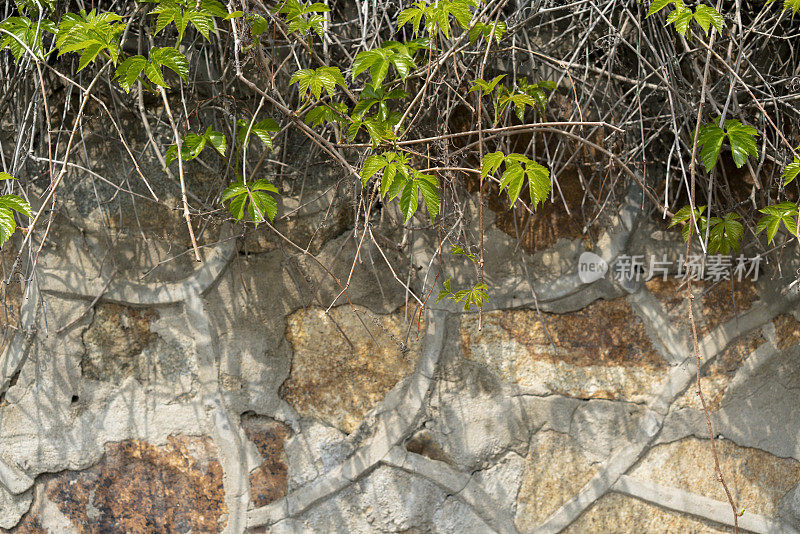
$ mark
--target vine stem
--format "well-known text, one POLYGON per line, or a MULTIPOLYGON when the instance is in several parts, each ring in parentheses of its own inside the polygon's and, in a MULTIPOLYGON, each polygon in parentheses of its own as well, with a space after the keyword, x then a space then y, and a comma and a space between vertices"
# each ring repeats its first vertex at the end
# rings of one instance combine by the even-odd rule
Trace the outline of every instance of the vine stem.
POLYGON ((165 105, 165 109, 175 139, 177 150, 177 156, 179 175, 179 179, 181 190, 181 199, 183 207, 183 214, 187 225, 194 254, 196 261, 201 262, 202 260, 200 255, 191 221, 187 197, 184 174, 182 152, 182 144, 179 132, 175 121, 164 88, 159 86, 159 92, 165 105))
MULTIPOLYGON (((692 275, 690 274, 687 280, 687 297, 692 335, 693 348, 696 362, 696 392, 700 399, 707 424, 714 463, 714 468, 717 479, 722 485, 733 513, 735 534, 739 533, 738 522, 739 514, 732 495, 722 473, 715 441, 715 434, 701 385, 702 360, 699 347, 696 324, 693 311, 694 297, 692 290, 692 275)), ((692 226, 697 229, 697 223, 695 211, 697 140, 702 120, 702 115, 705 102, 712 50, 716 35, 716 30, 712 29, 705 62, 696 123, 692 143, 692 150, 690 164, 690 213, 692 226)), ((684 266, 688 267, 690 249, 694 232, 690 232, 687 240, 684 266)))

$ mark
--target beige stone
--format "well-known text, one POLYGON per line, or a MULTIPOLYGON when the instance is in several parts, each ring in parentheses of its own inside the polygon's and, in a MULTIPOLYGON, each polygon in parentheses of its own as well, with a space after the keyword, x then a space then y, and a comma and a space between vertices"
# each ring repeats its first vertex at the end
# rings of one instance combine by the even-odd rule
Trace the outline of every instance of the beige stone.
POLYGON ((687 515, 662 508, 637 499, 613 493, 609 493, 603 497, 566 529, 564 534, 603 533, 620 532, 642 534, 729 534, 732 529, 687 515))
POLYGON ((655 350, 640 319, 635 315, 627 301, 621 298, 610 301, 598 301, 577 312, 562 315, 542 313, 545 326, 535 310, 496 311, 484 314, 482 331, 477 329, 477 316, 473 314, 464 315, 461 324, 461 344, 465 357, 484 365, 506 381, 513 382, 537 394, 555 393, 580 398, 644 401, 652 385, 667 370, 667 365, 655 350))
POLYGON ((317 418, 347 433, 356 429, 367 412, 377 404, 396 383, 411 374, 418 355, 424 324, 419 324, 419 339, 417 335, 417 321, 411 324, 407 345, 405 341, 409 326, 404 317, 403 310, 387 315, 376 315, 362 307, 341 306, 333 309, 327 317, 323 309, 313 308, 297 311, 288 318, 286 335, 293 349, 291 374, 281 387, 281 396, 302 415, 317 418))
MULTIPOLYGON (((717 439, 716 443, 721 469, 738 508, 768 516, 774 516, 778 501, 800 481, 800 462, 790 459, 779 458, 761 450, 737 446, 728 441, 717 439)), ((727 498, 714 473, 714 462, 709 441, 691 438, 653 447, 631 473, 634 478, 651 481, 664 486, 671 486, 725 502, 727 498)))
POLYGON ((516 526, 521 531, 526 531, 538 525, 580 490, 596 473, 599 466, 591 463, 568 435, 551 431, 545 431, 537 434, 532 441, 530 451, 526 459, 522 482, 517 498, 516 526))

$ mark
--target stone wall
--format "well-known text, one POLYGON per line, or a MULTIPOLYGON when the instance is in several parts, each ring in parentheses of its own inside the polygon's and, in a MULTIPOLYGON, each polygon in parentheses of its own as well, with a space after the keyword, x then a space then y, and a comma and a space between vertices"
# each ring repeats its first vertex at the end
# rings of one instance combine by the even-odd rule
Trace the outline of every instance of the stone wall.
MULTIPOLYGON (((366 240, 347 292, 329 309, 340 289, 306 256, 290 254, 273 241, 227 227, 213 229, 202 265, 180 260, 151 275, 142 275, 175 253, 168 238, 128 236, 112 247, 96 233, 56 224, 57 244, 45 246, 31 283, 13 314, 19 329, 0 358, 0 526, 15 533, 84 532, 509 532, 731 532, 732 513, 714 473, 706 423, 692 385, 696 373, 682 291, 672 279, 619 286, 610 278, 582 285, 576 273, 578 255, 589 247, 610 263, 622 253, 679 253, 681 245, 640 213, 641 198, 632 190, 601 237, 592 246, 570 234, 529 255, 488 217, 486 278, 492 294, 481 318, 448 301, 429 302, 422 312, 382 262, 382 251, 366 240)), ((717 432, 721 468, 743 513, 739 525, 751 532, 796 532, 800 525, 800 334, 795 296, 780 294, 785 281, 764 277, 753 283, 695 284, 703 385, 717 432)), ((346 280, 358 240, 343 216, 314 247, 319 259, 346 280)), ((415 231, 405 241, 414 269, 400 274, 416 288, 428 290, 437 274, 435 233, 415 231)), ((290 198, 281 202, 307 210, 295 232, 305 235, 325 208, 290 198)), ((474 277, 467 264, 448 257, 440 281, 451 274, 459 287, 474 277)))

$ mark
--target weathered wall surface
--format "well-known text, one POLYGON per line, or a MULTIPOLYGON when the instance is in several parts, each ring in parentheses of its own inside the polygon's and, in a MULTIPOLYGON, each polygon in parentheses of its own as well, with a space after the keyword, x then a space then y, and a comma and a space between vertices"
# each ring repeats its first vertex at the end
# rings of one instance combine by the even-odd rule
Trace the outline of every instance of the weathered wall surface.
MULTIPOLYGON (((477 315, 445 301, 427 306, 421 318, 368 239, 348 291, 353 306, 342 299, 324 313, 340 289, 307 257, 293 257, 276 242, 259 237, 236 238, 229 227, 209 229, 217 244, 203 249, 204 262, 197 266, 183 257, 146 276, 142 274, 185 248, 176 238, 123 236, 108 261, 108 242, 59 224, 37 267, 35 282, 20 299, 20 329, 0 358, 0 526, 17 533, 62 532, 482 532, 731 532, 731 512, 714 472, 705 421, 692 385, 696 370, 687 330, 685 302, 675 282, 652 281, 623 288, 607 279, 583 286, 576 275, 577 257, 587 246, 580 240, 562 239, 530 256, 487 220, 487 279, 492 291, 479 331, 477 315)), ((696 303, 703 358, 702 381, 717 431, 721 465, 736 500, 745 509, 740 524, 752 533, 800 531, 800 331, 794 297, 779 294, 782 283, 763 278, 754 283, 699 285, 696 303)), ((620 253, 680 252, 679 244, 639 217, 635 190, 593 250, 611 263, 620 253)), ((319 257, 346 279, 357 241, 345 223, 318 242, 319 257)), ((436 236, 416 231, 408 242, 416 274, 411 283, 428 288, 437 271, 430 263, 436 236)), ((445 266, 457 285, 473 276, 463 263, 449 259, 445 266)), ((327 207, 305 205, 307 224, 289 230, 314 235, 315 213, 327 207)))

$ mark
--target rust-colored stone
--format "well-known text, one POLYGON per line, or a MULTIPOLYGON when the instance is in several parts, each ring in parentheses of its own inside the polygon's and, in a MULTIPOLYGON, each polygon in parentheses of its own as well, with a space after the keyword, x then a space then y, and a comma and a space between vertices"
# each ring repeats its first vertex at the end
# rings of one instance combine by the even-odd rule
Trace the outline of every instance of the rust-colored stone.
POLYGON ((412 373, 421 341, 415 337, 416 320, 409 335, 408 352, 403 352, 408 327, 402 310, 390 315, 375 315, 361 307, 355 307, 355 312, 348 306, 333 308, 328 316, 319 307, 297 311, 289 317, 286 336, 293 348, 292 370, 281 389, 281 396, 302 415, 315 417, 349 434, 356 429, 366 413, 380 401, 396 383, 412 373), (355 313, 361 315, 362 323, 355 313))
MULTIPOLYGON (((695 298, 695 320, 699 336, 705 335, 718 326, 748 310, 757 299, 758 295, 755 285, 752 281, 746 279, 741 281, 725 281, 715 284, 703 281, 693 281, 692 285, 695 298)), ((657 276, 645 283, 648 290, 661 302, 668 317, 676 328, 690 330, 690 325, 687 304, 685 280, 670 277, 665 280, 657 276)))
POLYGON ((649 387, 668 366, 655 350, 640 319, 634 314, 626 299, 620 298, 610 301, 598 301, 577 312, 559 315, 543 313, 541 317, 533 310, 496 311, 484 314, 483 329, 477 330, 477 315, 462 316, 461 339, 463 353, 466 358, 482 363, 504 379, 529 388, 583 398, 625 399, 632 400, 647 394, 649 387))
POLYGON ((19 534, 48 534, 41 524, 38 518, 35 514, 28 512, 23 517, 19 523, 14 527, 10 529, 6 529, 0 528, 0 533, 19 534))
POLYGON ((138 376, 142 371, 138 357, 145 346, 156 340, 157 335, 150 331, 150 323, 157 317, 156 313, 150 310, 132 308, 116 304, 102 303, 96 306, 92 323, 83 335, 86 352, 82 360, 82 371, 85 378, 119 383, 129 376, 138 376))
POLYGON ((132 440, 107 444, 104 457, 98 464, 84 471, 67 471, 54 475, 45 475, 45 494, 72 523, 74 528, 82 534, 122 532, 140 534, 184 532, 218 532, 224 527, 219 518, 228 511, 224 501, 221 465, 216 457, 216 448, 208 437, 171 436, 166 446, 158 447, 142 441, 132 440))
POLYGON ((791 314, 782 314, 773 320, 776 329, 777 345, 780 350, 783 350, 800 342, 800 323, 791 314))
POLYGON ((284 450, 284 442, 291 435, 291 430, 285 425, 269 419, 255 416, 245 416, 242 421, 242 425, 248 438, 256 447, 265 461, 250 474, 250 489, 251 501, 255 507, 264 506, 286 495, 288 488, 287 476, 288 472, 287 459, 284 450))

